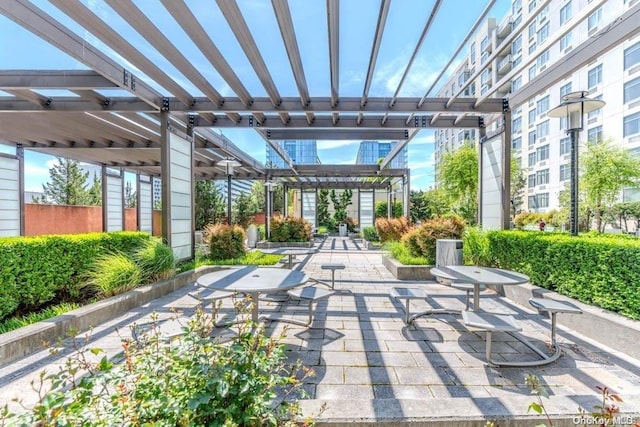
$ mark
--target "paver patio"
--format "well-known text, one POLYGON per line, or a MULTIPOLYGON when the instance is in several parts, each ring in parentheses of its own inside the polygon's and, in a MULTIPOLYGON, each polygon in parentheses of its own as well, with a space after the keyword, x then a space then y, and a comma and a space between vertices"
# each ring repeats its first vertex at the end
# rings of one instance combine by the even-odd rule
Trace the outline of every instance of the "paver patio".
MULTIPOLYGON (((497 368, 486 365, 484 333, 470 331, 463 325, 459 316, 441 315, 420 318, 411 327, 404 324, 403 304, 392 300, 388 291, 394 286, 422 286, 428 291, 430 305, 464 309, 465 292, 435 283, 396 281, 382 264, 380 252, 358 250, 350 240, 337 238, 338 244, 325 243, 319 252, 305 259, 299 266, 311 277, 329 279, 330 272, 320 268, 322 263, 341 262, 348 267, 336 273, 336 294, 318 303, 313 325, 309 328, 277 322, 270 324, 266 331, 273 335, 285 330, 290 360, 300 359, 315 370, 316 375, 304 385, 311 398, 302 403, 305 414, 315 414, 325 402, 326 407, 320 418, 321 425, 370 425, 386 422, 398 425, 408 422, 418 425, 484 425, 484 420, 499 420, 499 425, 536 425, 527 409, 534 398, 525 383, 526 375, 535 374, 551 395, 545 406, 559 425, 574 425, 579 406, 590 410, 602 400, 595 386, 607 386, 623 398, 622 413, 640 423, 640 361, 603 346, 578 333, 559 327, 558 336, 564 355, 555 363, 542 367, 520 368, 497 368)), ((146 322, 154 311, 164 320, 174 316, 174 307, 189 317, 198 303, 186 294, 194 289, 191 285, 94 328, 91 346, 100 346, 113 356, 120 351, 120 339, 114 328, 124 335, 128 334, 128 324, 146 322)), ((7 366, 0 366, 0 405, 19 395, 27 405, 34 400, 36 394, 28 393, 30 381, 43 369, 52 370, 63 362, 66 351, 55 357, 44 350, 7 366)), ((483 310, 512 314, 522 325, 524 334, 542 347, 548 341, 549 321, 530 308, 518 305, 490 291, 481 295, 483 310)), ((496 333, 494 339, 495 359, 522 360, 537 357, 520 342, 506 334, 496 333)), ((281 316, 304 319, 307 314, 306 302, 289 301, 284 303, 268 302, 260 306, 281 316)), ((429 308, 425 301, 412 302, 412 311, 429 308)), ((222 312, 231 312, 231 303, 226 301, 222 312)), ((176 322, 167 321, 166 328, 177 328, 176 322)))

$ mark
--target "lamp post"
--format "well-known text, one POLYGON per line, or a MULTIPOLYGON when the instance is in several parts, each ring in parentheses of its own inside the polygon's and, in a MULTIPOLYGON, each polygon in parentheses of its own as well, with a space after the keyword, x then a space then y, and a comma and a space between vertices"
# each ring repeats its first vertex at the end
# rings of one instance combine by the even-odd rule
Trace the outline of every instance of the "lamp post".
POLYGON ((231 225, 232 214, 231 213, 231 179, 234 172, 234 167, 241 166, 241 163, 232 158, 228 158, 219 161, 217 165, 224 166, 226 171, 227 177, 227 224, 231 225))
POLYGON ((570 93, 564 96, 560 105, 548 111, 547 116, 555 118, 565 118, 567 122, 566 134, 570 134, 571 144, 570 195, 570 231, 571 235, 578 236, 578 230, 579 215, 578 210, 578 175, 579 131, 583 129, 583 115, 601 108, 605 105, 605 101, 587 98, 588 91, 579 91, 570 93))

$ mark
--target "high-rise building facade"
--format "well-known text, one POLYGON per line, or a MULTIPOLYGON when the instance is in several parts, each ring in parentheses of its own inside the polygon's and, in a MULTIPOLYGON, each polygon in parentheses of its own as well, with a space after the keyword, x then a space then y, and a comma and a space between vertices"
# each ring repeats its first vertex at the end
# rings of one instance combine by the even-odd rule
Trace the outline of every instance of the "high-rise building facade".
MULTIPOLYGON (((581 67, 569 71, 563 80, 540 92, 521 105, 510 105, 512 112, 512 153, 525 171, 527 178, 523 208, 532 211, 545 212, 559 207, 559 194, 570 180, 570 140, 566 132, 566 120, 547 117, 548 111, 561 103, 563 96, 571 92, 587 91, 590 98, 601 99, 607 103, 603 108, 584 115, 584 129, 580 132, 581 151, 588 144, 608 139, 632 153, 640 156, 640 36, 635 36, 610 46, 598 57, 581 67)), ((481 91, 475 96, 508 97, 576 48, 610 28, 621 15, 638 4, 638 0, 513 0, 509 14, 501 19, 499 25, 483 27, 469 49, 469 55, 439 95, 447 96, 446 90, 463 75, 458 70, 472 67, 471 57, 475 58, 475 66, 482 70, 474 82, 481 91)), ((439 130, 435 133, 437 160, 453 144, 451 132, 439 130)), ((640 192, 630 188, 624 190, 620 196, 621 201, 640 200, 640 192)))
MULTIPOLYGON (((316 140, 283 140, 275 142, 286 152, 293 162, 295 164, 319 164, 320 162, 317 153, 317 145, 316 140)), ((288 166, 276 151, 271 146, 267 144, 266 150, 266 166, 274 168, 288 168, 288 166)))
MULTIPOLYGON (((356 158, 356 164, 377 164, 380 159, 386 157, 397 143, 397 141, 388 142, 370 141, 361 141, 356 158)), ((391 162, 389 166, 391 168, 403 169, 408 167, 407 147, 405 146, 391 162)))

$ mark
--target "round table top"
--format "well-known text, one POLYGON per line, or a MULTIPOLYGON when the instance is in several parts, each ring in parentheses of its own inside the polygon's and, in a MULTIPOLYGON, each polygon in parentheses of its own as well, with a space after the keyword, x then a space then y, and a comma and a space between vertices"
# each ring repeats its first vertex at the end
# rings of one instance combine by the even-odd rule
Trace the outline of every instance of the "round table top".
POLYGON ((308 281, 308 277, 300 271, 268 267, 262 267, 249 266, 245 267, 232 268, 209 273, 202 276, 197 279, 198 285, 214 290, 222 290, 238 292, 273 292, 281 290, 287 290, 301 285, 308 281))
POLYGON ((496 268, 472 266, 454 265, 450 266, 442 266, 431 269, 431 274, 439 278, 456 282, 492 285, 515 285, 529 282, 529 277, 523 274, 507 270, 496 268))
POLYGON ((312 254, 317 252, 316 248, 292 247, 283 247, 279 248, 257 249, 261 252, 269 254, 294 255, 303 255, 312 254))

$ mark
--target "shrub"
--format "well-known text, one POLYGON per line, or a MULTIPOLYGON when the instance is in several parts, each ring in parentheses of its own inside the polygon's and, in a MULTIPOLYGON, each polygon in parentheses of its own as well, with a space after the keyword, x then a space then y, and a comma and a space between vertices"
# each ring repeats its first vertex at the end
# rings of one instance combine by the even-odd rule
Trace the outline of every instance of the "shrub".
POLYGON ((55 300, 80 298, 79 286, 86 276, 95 259, 105 253, 120 252, 130 254, 150 238, 149 234, 137 232, 117 232, 115 233, 91 233, 75 235, 57 235, 30 237, 18 237, 0 238, 0 312, 0 319, 12 314, 18 308, 24 311, 36 310, 55 300))
POLYGON ((310 223, 303 218, 295 217, 274 217, 271 221, 271 230, 270 241, 275 242, 309 242, 312 238, 312 228, 310 223))
POLYGON ((0 408, 0 425, 39 425, 56 426, 88 425, 102 427, 121 425, 136 427, 143 426, 295 426, 294 420, 300 413, 298 399, 305 396, 301 387, 302 381, 312 373, 298 364, 286 365, 285 347, 275 339, 267 337, 262 329, 254 330, 248 325, 242 325, 230 343, 222 344, 211 338, 214 320, 199 310, 183 329, 184 335, 168 341, 157 324, 152 322, 150 332, 144 333, 135 328, 132 332, 134 339, 124 340, 122 363, 111 362, 100 348, 80 347, 55 374, 43 373, 34 384, 39 394, 39 399, 32 411, 18 415, 10 414, 0 408), (285 399, 277 399, 276 392, 280 392, 285 399))
POLYGON ((399 218, 394 218, 390 219, 386 218, 377 218, 375 222, 375 228, 382 242, 395 241, 400 241, 401 237, 409 230, 410 226, 409 222, 404 216, 399 218))
POLYGON ((376 242, 380 239, 378 235, 374 226, 367 226, 369 227, 364 227, 362 230, 362 237, 366 240, 372 242, 376 242))
POLYGON ((142 275, 142 283, 149 283, 171 277, 174 273, 175 265, 175 258, 172 249, 166 245, 162 243, 160 239, 154 239, 146 242, 134 253, 133 258, 140 268, 142 275))
POLYGON ((338 224, 334 218, 333 217, 329 217, 320 225, 326 227, 328 231, 335 232, 338 230, 338 224))
POLYGON ((102 296, 111 296, 125 292, 134 288, 141 283, 142 275, 141 269, 131 258, 124 254, 119 253, 104 255, 98 258, 88 274, 87 285, 96 288, 102 296))
POLYGON ((487 235, 490 242, 490 252, 498 266, 527 274, 533 284, 553 290, 586 303, 617 312, 634 319, 640 319, 640 240, 618 236, 588 235, 573 236, 559 233, 545 233, 521 231, 489 231, 487 235))
POLYGON ((421 225, 405 235, 402 240, 409 250, 412 256, 423 257, 429 260, 435 260, 436 252, 436 239, 460 239, 464 230, 464 221, 457 216, 429 219, 425 219, 421 225))
POLYGON ((213 260, 222 260, 242 257, 246 252, 244 245, 245 233, 243 229, 238 225, 212 224, 206 227, 203 231, 203 237, 210 249, 210 253, 209 257, 213 260))
POLYGON ((344 222, 347 226, 347 231, 350 232, 355 232, 358 226, 358 220, 354 218, 350 217, 347 217, 344 222))
POLYGON ((487 232, 478 227, 467 227, 463 234, 463 253, 465 261, 474 265, 485 266, 491 265, 491 260, 490 243, 487 234, 487 232))

